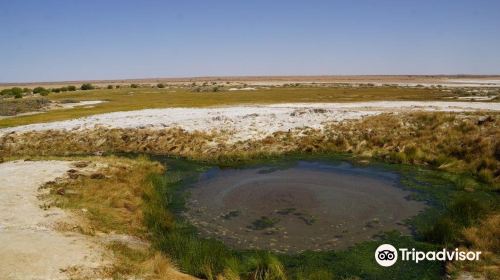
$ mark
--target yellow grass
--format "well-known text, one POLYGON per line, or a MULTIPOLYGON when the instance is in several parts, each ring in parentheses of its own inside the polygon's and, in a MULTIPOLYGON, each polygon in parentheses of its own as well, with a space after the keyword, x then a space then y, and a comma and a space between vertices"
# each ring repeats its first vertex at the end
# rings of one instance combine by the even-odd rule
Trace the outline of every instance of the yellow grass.
MULTIPOLYGON (((366 158, 376 158, 398 163, 426 165, 448 171, 473 174, 496 190, 500 188, 499 163, 498 158, 500 151, 500 118, 498 113, 491 113, 492 120, 481 125, 476 124, 483 113, 458 114, 452 113, 421 113, 396 114, 385 114, 374 116, 351 122, 333 123, 321 131, 310 129, 298 135, 294 132, 280 132, 261 140, 250 140, 233 144, 224 143, 225 134, 190 133, 174 128, 161 130, 141 129, 108 129, 100 128, 82 132, 51 131, 29 132, 22 134, 11 134, 0 139, 0 157, 47 155, 58 155, 103 152, 131 152, 161 154, 216 161, 233 160, 292 152, 318 153, 347 152, 366 158)), ((475 188, 464 180, 463 185, 464 189, 475 188)))
MULTIPOLYGON (((80 214, 85 209, 78 227, 81 233, 95 235, 99 233, 112 234, 124 234, 140 240, 147 244, 148 233, 143 222, 143 214, 144 206, 143 196, 152 189, 148 179, 149 174, 163 172, 163 167, 158 163, 150 161, 145 157, 140 157, 136 159, 131 159, 115 157, 79 157, 80 163, 88 163, 91 168, 98 168, 89 175, 78 171, 79 177, 55 184, 50 184, 51 192, 49 196, 51 204, 62 208, 71 209, 80 214), (91 174, 103 174, 105 178, 91 179, 91 174), (60 194, 60 189, 64 189, 64 195, 60 194)), ((192 279, 191 277, 178 272, 170 260, 152 248, 141 246, 132 246, 126 242, 113 241, 107 246, 113 253, 114 259, 112 267, 106 272, 113 278, 121 279, 133 276, 138 276, 142 279, 192 279)))
POLYGON ((498 252, 500 252, 500 214, 496 213, 485 219, 481 224, 464 229, 462 233, 464 237, 464 242, 469 246, 468 250, 476 250, 482 252, 479 262, 452 262, 447 268, 449 272, 457 274, 468 272, 474 275, 485 277, 482 279, 500 279, 500 258, 498 252))

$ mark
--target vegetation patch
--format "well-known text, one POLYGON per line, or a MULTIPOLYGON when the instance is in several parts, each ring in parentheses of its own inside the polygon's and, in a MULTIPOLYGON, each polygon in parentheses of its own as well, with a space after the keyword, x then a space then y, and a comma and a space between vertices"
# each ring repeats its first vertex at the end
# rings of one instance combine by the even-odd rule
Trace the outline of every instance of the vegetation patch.
MULTIPOLYGON (((370 241, 361 243, 346 251, 312 252, 308 251, 300 254, 290 255, 278 254, 261 251, 235 251, 212 239, 202 239, 197 236, 196 229, 178 216, 170 227, 164 231, 154 226, 157 247, 163 252, 170 255, 184 271, 196 276, 211 279, 218 277, 250 279, 259 271, 276 275, 284 275, 274 279, 309 279, 358 278, 368 279, 387 278, 413 278, 441 279, 446 268, 440 262, 424 262, 417 265, 409 262, 399 262, 389 269, 378 267, 373 258, 374 249, 382 242, 392 244, 397 247, 415 248, 419 250, 434 250, 444 246, 427 238, 427 232, 434 224, 436 220, 448 215, 456 209, 453 205, 459 205, 464 197, 470 201, 478 199, 487 205, 484 214, 486 218, 497 210, 494 205, 498 205, 498 197, 495 193, 479 191, 472 193, 461 190, 455 183, 455 179, 446 172, 424 170, 404 165, 382 165, 388 168, 392 168, 401 172, 404 186, 418 191, 417 198, 425 200, 435 206, 408 222, 415 228, 416 237, 403 236, 395 232, 390 232, 379 236, 379 241, 370 241), (429 181, 424 180, 429 177, 429 181)), ((163 201, 164 211, 177 213, 183 209, 181 203, 184 186, 193 182, 193 172, 201 172, 211 167, 204 163, 164 158, 157 158, 170 167, 164 176, 156 179, 156 189, 161 196, 172 198, 163 201)), ((463 234, 457 234, 452 244, 459 246, 462 242, 463 234)), ((283 215, 291 214, 292 210, 285 210, 283 215)), ((457 228, 457 232, 463 232, 464 228, 457 228)), ((289 162, 290 158, 284 160, 289 162)))
POLYGON ((247 227, 254 230, 262 230, 273 227, 277 224, 280 220, 276 218, 272 218, 265 216, 263 216, 258 219, 252 222, 252 224, 247 227))
MULTIPOLYGON (((162 167, 143 158, 136 159, 110 158, 104 157, 96 160, 107 163, 108 170, 102 170, 106 178, 95 179, 82 175, 63 185, 58 184, 51 186, 56 205, 78 211, 87 209, 92 230, 87 234, 96 234, 96 229, 111 232, 133 233, 152 242, 152 250, 143 251, 134 249, 121 243, 110 243, 110 248, 116 253, 118 261, 110 275, 128 275, 134 271, 154 279, 171 279, 175 266, 192 275, 208 279, 265 279, 321 279, 350 278, 375 279, 380 278, 441 279, 443 274, 466 270, 482 274, 495 275, 498 256, 496 231, 498 196, 473 178, 468 178, 476 187, 474 192, 464 190, 460 183, 464 178, 459 175, 402 165, 389 165, 381 163, 371 163, 375 167, 391 168, 400 172, 403 186, 417 191, 415 198, 424 200, 433 205, 431 209, 409 221, 415 231, 415 237, 403 236, 395 232, 381 234, 378 241, 366 241, 344 251, 313 252, 309 251, 293 255, 272 253, 263 251, 238 251, 228 248, 220 241, 199 238, 195 228, 176 214, 184 210, 185 193, 184 188, 195 180, 198 174, 212 168, 209 163, 161 157, 153 157, 167 167, 161 174, 162 167), (373 251, 382 242, 392 244, 397 247, 415 248, 423 251, 456 246, 483 250, 487 257, 479 264, 450 264, 446 266, 437 262, 423 262, 418 265, 407 262, 399 262, 391 268, 381 268, 373 260, 373 251), (446 227, 453 227, 454 235, 448 236, 446 227), (438 226, 440 219, 453 221, 438 226), (65 190, 62 195, 57 192, 62 186, 65 190), (134 185, 140 187, 130 189, 134 185)), ((319 158, 302 154, 285 158, 265 158, 233 162, 225 162, 226 166, 241 167, 267 162, 288 163, 296 159, 319 158)), ((278 215, 289 215, 295 213, 295 209, 280 209, 278 215)), ((334 156, 333 159, 352 159, 355 165, 357 160, 347 156, 334 156)), ((323 155, 322 160, 332 159, 332 156, 323 155)), ((232 216, 236 213, 226 213, 232 216)))
POLYGON ((296 210, 296 208, 286 208, 278 210, 277 209, 276 213, 282 215, 288 215, 295 212, 296 210))
POLYGON ((234 210, 232 211, 231 211, 223 215, 222 216, 223 219, 229 220, 233 218, 235 218, 239 216, 241 214, 239 210, 234 210))
POLYGON ((498 204, 500 146, 499 113, 411 113, 394 115, 388 114, 365 118, 359 121, 332 124, 322 131, 306 128, 299 136, 291 132, 279 132, 262 140, 229 144, 218 140, 217 135, 188 132, 176 129, 154 131, 149 129, 123 130, 97 129, 88 133, 59 132, 55 131, 13 134, 2 137, 0 147, 2 157, 34 155, 60 155, 102 152, 142 152, 186 157, 197 161, 170 160, 159 158, 168 168, 165 174, 151 176, 151 191, 142 195, 143 203, 150 206, 143 210, 144 222, 152 236, 154 247, 170 256, 182 270, 198 277, 213 278, 219 275, 238 275, 245 279, 251 277, 257 268, 265 268, 278 273, 283 266, 288 279, 313 279, 358 277, 363 278, 399 278, 403 275, 413 278, 441 278, 446 267, 439 263, 423 263, 417 267, 404 262, 383 271, 373 262, 372 253, 379 242, 365 242, 345 251, 333 252, 307 252, 298 255, 262 254, 252 251, 232 251, 219 241, 200 239, 195 229, 184 220, 172 216, 184 208, 182 187, 211 165, 235 167, 258 162, 276 162, 276 155, 299 153, 299 158, 322 157, 338 153, 349 153, 361 164, 374 159, 395 163, 401 175, 403 186, 417 191, 412 198, 424 200, 432 206, 431 210, 408 221, 415 231, 415 238, 391 234, 381 235, 381 241, 403 247, 426 249, 461 246, 471 249, 482 249, 487 257, 483 262, 465 265, 447 265, 448 272, 464 270, 494 276, 498 262, 494 223, 499 212, 498 204), (262 266, 263 260, 274 265, 262 266))
MULTIPOLYGON (((153 193, 149 174, 161 174, 163 167, 157 163, 150 161, 147 157, 127 158, 120 157, 78 157, 69 159, 78 160, 74 163, 75 169, 68 170, 69 179, 50 183, 44 187, 50 188, 50 193, 46 198, 51 203, 41 206, 46 207, 56 206, 73 211, 76 216, 81 218, 77 227, 63 230, 76 230, 82 233, 102 238, 113 253, 113 265, 103 273, 107 276, 116 279, 127 279, 131 277, 141 277, 141 279, 191 279, 177 271, 175 265, 164 255, 149 247, 149 232, 144 222, 144 215, 153 211, 154 204, 146 204, 144 198, 153 193), (114 238, 121 235, 127 238, 114 238)), ((159 218, 163 219, 162 223, 170 223, 173 218, 167 212, 154 214, 159 218)))
POLYGON ((214 133, 188 132, 178 128, 161 129, 155 130, 146 128, 130 129, 109 129, 99 128, 82 132, 50 131, 11 133, 0 138, 0 156, 6 157, 24 155, 61 155, 103 152, 133 152, 180 156, 192 159, 209 161, 223 165, 234 164, 260 158, 268 158, 273 156, 294 153, 316 154, 343 153, 351 153, 362 159, 368 160, 372 158, 394 163, 411 164, 430 167, 435 169, 464 174, 459 184, 465 189, 474 189, 478 186, 470 180, 470 175, 489 186, 496 189, 500 188, 500 113, 429 113, 419 112, 403 114, 386 114, 364 118, 357 121, 333 123, 320 130, 306 128, 299 131, 277 132, 263 139, 232 143, 226 143, 227 135, 214 133))
MULTIPOLYGON (((311 102, 343 102, 397 100, 449 100, 453 93, 437 88, 433 89, 389 87, 367 87, 337 86, 321 87, 317 86, 291 87, 280 87, 262 88, 252 91, 225 91, 217 85, 208 86, 207 92, 200 93, 196 91, 197 86, 191 87, 176 86, 172 87, 140 87, 136 83, 130 86, 111 89, 95 89, 92 84, 83 84, 77 92, 76 87, 72 86, 61 88, 59 93, 47 95, 47 98, 52 101, 57 101, 65 99, 70 99, 82 101, 91 100, 106 100, 107 102, 91 108, 74 108, 70 110, 52 111, 40 116, 25 116, 8 119, 0 120, 0 127, 7 127, 35 123, 64 120, 104 113, 145 109, 173 107, 201 107, 248 104, 298 103, 311 102)), ((50 93, 48 89, 39 87, 34 89, 33 93, 45 96, 50 93)))
POLYGON ((49 99, 43 98, 27 98, 23 99, 0 99, 0 116, 14 116, 22 113, 38 111, 47 107, 50 103, 49 99))

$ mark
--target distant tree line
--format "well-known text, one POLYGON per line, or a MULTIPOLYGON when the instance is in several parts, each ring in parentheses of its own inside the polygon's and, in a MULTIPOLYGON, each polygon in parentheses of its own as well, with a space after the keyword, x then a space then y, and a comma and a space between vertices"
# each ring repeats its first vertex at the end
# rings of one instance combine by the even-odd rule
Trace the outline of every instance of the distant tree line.
MULTIPOLYGON (((39 86, 32 89, 28 88, 24 88, 16 87, 4 89, 0 91, 0 96, 19 98, 21 98, 25 95, 30 94, 37 94, 42 96, 46 96, 50 93, 56 93, 72 91, 81 90, 93 90, 99 88, 91 83, 84 83, 79 87, 72 85, 60 87, 51 88, 47 88, 39 86)), ((104 88, 108 89, 112 89, 116 88, 117 89, 121 87, 120 85, 108 85, 104 88)), ((167 85, 160 83, 156 84, 151 87, 164 88, 167 85)), ((134 84, 130 84, 130 88, 138 88, 145 85, 134 84)))
POLYGON ((3 96, 8 96, 16 98, 22 98, 24 92, 25 93, 30 92, 30 89, 26 88, 15 87, 8 89, 4 89, 0 91, 0 95, 3 96))

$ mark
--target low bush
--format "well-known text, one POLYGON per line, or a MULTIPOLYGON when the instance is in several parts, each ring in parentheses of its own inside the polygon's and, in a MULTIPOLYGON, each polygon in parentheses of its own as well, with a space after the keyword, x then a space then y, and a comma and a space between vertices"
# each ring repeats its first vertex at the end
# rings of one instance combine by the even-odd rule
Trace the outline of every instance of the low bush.
POLYGON ((37 87, 33 89, 33 93, 37 94, 41 94, 43 92, 49 91, 43 87, 37 87))
POLYGON ((86 84, 82 84, 80 88, 82 90, 92 90, 96 88, 91 84, 89 83, 84 83, 86 84))
POLYGON ((25 98, 21 100, 0 100, 0 116, 14 116, 21 113, 31 112, 39 110, 44 108, 49 105, 50 101, 44 98, 25 98))
POLYGON ((0 95, 4 96, 8 96, 16 98, 22 98, 24 92, 22 88, 16 87, 14 87, 9 89, 5 89, 1 91, 0 90, 0 95))

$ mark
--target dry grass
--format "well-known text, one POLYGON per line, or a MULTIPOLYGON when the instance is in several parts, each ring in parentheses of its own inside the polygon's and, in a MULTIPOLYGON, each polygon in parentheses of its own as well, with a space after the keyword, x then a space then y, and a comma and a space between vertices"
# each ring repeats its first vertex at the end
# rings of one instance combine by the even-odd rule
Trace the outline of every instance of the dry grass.
POLYGON ((163 172, 163 167, 158 163, 150 161, 145 157, 130 159, 114 157, 83 157, 79 164, 88 165, 84 170, 76 168, 70 174, 70 179, 48 185, 51 190, 49 197, 52 205, 63 208, 73 210, 81 219, 77 228, 82 233, 101 237, 112 252, 114 257, 113 267, 104 273, 114 278, 120 279, 135 276, 147 279, 193 279, 188 276, 178 272, 170 260, 153 249, 147 246, 149 235, 143 220, 145 212, 148 208, 143 199, 148 192, 152 192, 152 185, 147 175, 163 172), (130 238, 117 241, 111 238, 117 234, 122 234, 130 238))
POLYGON ((464 272, 468 272, 474 275, 481 276, 487 279, 500 279, 500 258, 498 254, 500 251, 500 214, 495 214, 490 216, 478 225, 466 228, 462 233, 464 237, 464 243, 468 245, 468 250, 480 251, 482 252, 481 257, 479 262, 469 263, 471 262, 455 262, 448 265, 447 269, 450 273, 459 274, 464 272))
MULTIPOLYGON (((190 133, 177 128, 160 130, 142 129, 99 129, 77 132, 53 131, 18 133, 9 134, 0 139, 0 157, 31 155, 61 155, 102 152, 133 152, 171 155, 219 162, 232 161, 293 152, 315 153, 348 152, 363 158, 376 158, 391 162, 429 166, 443 170, 461 173, 470 173, 497 189, 500 188, 500 114, 492 113, 486 121, 482 121, 486 116, 480 113, 461 114, 449 113, 410 113, 406 114, 386 114, 364 118, 358 121, 334 123, 326 127, 323 131, 308 129, 286 132, 280 132, 261 140, 227 144, 224 140, 226 135, 199 133, 190 133)), ((474 186, 464 181, 463 188, 474 188, 474 186)))
POLYGON ((23 113, 30 112, 38 111, 48 106, 49 106, 49 100, 42 98, 24 98, 22 99, 0 99, 0 116, 12 116, 23 113))
MULTIPOLYGON (((323 131, 309 129, 287 132, 280 132, 261 140, 230 144, 224 142, 225 135, 189 133, 180 129, 153 130, 147 129, 99 129, 80 132, 46 131, 42 132, 14 133, 0 139, 0 155, 7 157, 73 154, 103 152, 139 152, 172 155, 223 163, 292 152, 311 153, 350 152, 363 159, 378 158, 386 161, 427 166, 454 172, 472 174, 494 190, 500 189, 500 114, 468 113, 410 113, 406 114, 385 114, 351 122, 333 123, 323 131)), ((100 162, 107 165, 102 172, 107 178, 98 180, 81 177, 65 185, 71 195, 60 196, 58 203, 64 207, 78 209, 87 208, 94 227, 103 231, 130 233, 146 237, 142 219, 144 212, 143 197, 150 189, 143 176, 150 172, 161 172, 161 167, 144 159, 132 160, 113 158, 103 158, 100 162)), ((481 263, 468 266, 451 266, 449 271, 469 271, 494 276, 498 269, 498 212, 481 224, 464 230, 464 242, 474 248, 484 249, 486 258, 481 263)), ((120 259, 113 273, 124 275, 134 270, 151 275, 168 275, 169 262, 151 252, 142 252, 115 243, 112 247, 120 259)), ((459 182, 464 189, 472 191, 477 187, 474 180, 459 182)), ((226 279, 232 279, 234 273, 229 270, 224 272, 226 279)), ((168 224, 171 217, 167 216, 161 217, 168 224)))
POLYGON ((147 175, 151 173, 158 173, 162 171, 162 167, 158 164, 149 161, 145 158, 140 158, 136 160, 112 157, 90 158, 90 162, 97 162, 98 172, 91 174, 84 174, 79 172, 73 173, 76 178, 53 186, 53 202, 57 207, 81 210, 85 208, 92 227, 104 232, 125 233, 144 237, 145 231, 142 222, 143 212, 142 197, 147 188, 147 175), (66 192, 63 196, 55 194, 62 189, 66 192), (95 179, 100 175, 106 176, 103 178, 95 179))
POLYGON ((498 189, 500 181, 500 114, 487 115, 479 114, 423 113, 414 113, 406 115, 384 115, 376 116, 357 122, 352 127, 348 124, 334 125, 330 129, 328 138, 335 140, 340 149, 362 156, 379 158, 391 162, 420 165, 426 165, 443 170, 464 173, 470 173, 478 176, 480 180, 488 184, 495 184, 498 189))

